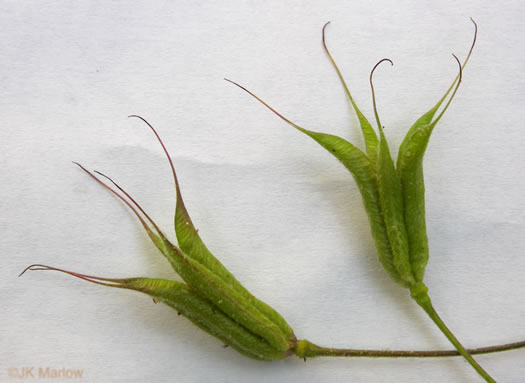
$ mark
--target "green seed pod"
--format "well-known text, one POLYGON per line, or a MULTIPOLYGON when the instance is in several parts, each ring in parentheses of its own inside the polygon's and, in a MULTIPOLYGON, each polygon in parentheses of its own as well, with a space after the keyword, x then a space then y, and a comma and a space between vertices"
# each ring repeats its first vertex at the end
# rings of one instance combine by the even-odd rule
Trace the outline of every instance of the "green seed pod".
POLYGON ((389 239, 380 201, 380 197, 374 163, 360 150, 349 142, 339 137, 322 133, 314 132, 301 128, 298 129, 312 138, 340 161, 351 173, 359 189, 361 194, 380 261, 385 269, 397 283, 405 284, 395 265, 395 260, 392 250, 391 243, 389 239))
POLYGON ((196 261, 186 256, 176 247, 164 238, 166 248, 164 253, 176 271, 184 280, 190 286, 224 312, 228 314, 232 320, 234 320, 255 334, 265 339, 277 349, 285 352, 289 349, 290 335, 282 332, 276 323, 272 322, 269 318, 262 314, 252 302, 230 287, 220 278, 204 266, 196 261))
POLYGON ((373 161, 358 148, 343 138, 333 135, 308 130, 301 127, 283 116, 261 99, 244 87, 230 80, 225 80, 232 83, 245 91, 264 105, 291 126, 312 138, 336 158, 349 170, 357 184, 361 194, 380 261, 385 269, 394 280, 404 286, 406 285, 395 267, 391 244, 388 238, 387 231, 382 211, 377 182, 377 176, 376 167, 373 161))
POLYGON ((426 231, 425 206, 424 192, 425 194, 422 160, 425 148, 419 143, 425 140, 423 137, 427 135, 430 121, 434 114, 428 115, 428 112, 414 124, 418 129, 410 135, 409 139, 404 141, 398 153, 397 169, 401 185, 402 194, 405 211, 405 221, 409 223, 407 226, 407 232, 410 250, 410 261, 413 269, 416 282, 422 282, 429 255, 428 241, 426 231))
POLYGON ((143 293, 152 297, 155 303, 161 302, 176 310, 179 315, 184 315, 197 326, 243 354, 254 359, 263 360, 278 360, 287 356, 291 353, 277 350, 269 344, 236 322, 207 300, 202 297, 186 284, 170 280, 146 278, 131 278, 119 279, 103 278, 86 275, 42 265, 31 265, 29 270, 50 270, 59 271, 96 284, 112 287, 133 290, 143 293))
POLYGON ((436 105, 416 121, 409 130, 400 146, 397 161, 397 171, 399 175, 405 209, 405 220, 407 224, 407 231, 410 250, 410 260, 416 280, 419 283, 423 281, 426 266, 429 256, 428 238, 426 232, 425 205, 425 192, 423 170, 423 159, 432 131, 452 101, 461 81, 462 70, 467 64, 472 52, 476 39, 475 37, 471 48, 464 62, 460 67, 460 73, 446 92, 436 105), (453 93, 440 115, 433 121, 435 114, 454 88, 453 93))
POLYGON ((211 301, 220 306, 224 306, 234 311, 238 310, 236 319, 259 335, 271 339, 274 345, 284 350, 288 349, 290 341, 294 339, 293 331, 283 318, 272 308, 256 298, 240 284, 232 274, 212 255, 203 242, 194 226, 185 206, 174 166, 170 156, 158 134, 150 124, 139 116, 133 116, 141 119, 152 129, 163 149, 170 164, 176 189, 176 196, 177 200, 174 224, 180 249, 175 246, 155 227, 163 243, 163 247, 159 248, 168 259, 178 274, 190 285, 211 301))
POLYGON ((380 143, 378 153, 377 170, 378 178, 378 186, 382 210, 388 236, 392 250, 394 265, 402 280, 405 286, 411 287, 415 282, 409 257, 409 252, 408 241, 405 223, 403 201, 401 193, 401 185, 392 159, 390 153, 388 145, 382 128, 380 128, 380 143))
POLYGON ((154 244, 168 260, 175 271, 182 277, 186 284, 167 280, 142 278, 114 279, 94 277, 40 265, 28 268, 35 270, 48 269, 61 271, 101 285, 131 289, 145 293, 175 309, 201 328, 245 355, 255 359, 268 360, 281 359, 291 354, 296 344, 296 337, 288 324, 274 309, 257 299, 237 281, 233 275, 210 253, 195 230, 183 202, 178 182, 172 162, 160 138, 152 126, 148 124, 159 140, 167 155, 173 171, 177 193, 177 204, 175 222, 175 229, 182 249, 170 242, 152 219, 131 196, 109 177, 99 172, 95 172, 110 181, 121 193, 110 187, 95 175, 77 163, 89 175, 124 202, 134 213, 154 244))
MULTIPOLYGON (((163 149, 168 160, 172 173, 176 191, 176 204, 174 224, 177 240, 181 250, 189 257, 205 267, 230 288, 235 292, 241 295, 244 300, 248 300, 252 306, 278 326, 281 332, 288 338, 293 339, 293 331, 280 314, 268 305, 254 297, 226 268, 208 249, 200 237, 193 223, 183 200, 177 175, 170 155, 155 129, 145 120, 139 116, 133 115, 146 123, 152 130, 163 149)), ((168 250, 177 250, 173 245, 169 244, 168 250)), ((172 255, 173 251, 167 251, 172 255)), ((176 256, 175 259, 180 258, 176 256)))
POLYGON ((405 207, 404 213, 407 224, 407 232, 410 249, 410 262, 414 272, 414 276, 417 282, 423 281, 426 266, 429 256, 429 252, 428 241, 426 231, 425 206, 424 192, 425 192, 422 160, 427 143, 433 128, 433 125, 427 125, 414 133, 407 148, 405 159, 402 166, 398 166, 399 177, 401 181, 403 202, 405 207))

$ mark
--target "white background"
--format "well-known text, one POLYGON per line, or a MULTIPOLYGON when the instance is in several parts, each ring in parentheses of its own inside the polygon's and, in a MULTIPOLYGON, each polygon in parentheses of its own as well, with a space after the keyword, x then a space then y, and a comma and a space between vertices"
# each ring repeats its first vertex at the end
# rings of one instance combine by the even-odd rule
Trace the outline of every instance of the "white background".
MULTIPOLYGON (((222 77, 238 80, 303 127, 340 135, 362 147, 359 126, 321 44, 321 27, 328 19, 327 41, 362 110, 372 118, 368 74, 379 58, 390 57, 396 65, 378 68, 375 79, 379 109, 394 153, 411 123, 437 101, 457 73, 451 52, 464 59, 474 34, 469 15, 479 23, 478 42, 456 99, 434 133, 425 160, 428 229, 431 255, 425 279, 437 310, 466 347, 479 347, 525 339, 524 177, 524 25, 525 5, 519 0, 500 3, 492 1, 332 1, 328 2, 276 1, 160 1, 0 2, 0 253, 3 261, 0 270, 0 381, 9 381, 8 368, 42 367, 83 369, 85 382, 234 382, 239 381, 478 382, 477 374, 460 358, 438 360, 310 359, 306 363, 294 357, 270 363, 248 360, 201 331, 171 310, 136 293, 93 286, 58 273, 42 272, 16 276, 28 264, 41 263, 105 277, 154 276, 177 279, 126 208, 76 167, 72 160, 112 175, 135 196, 170 235, 175 197, 169 169, 159 146, 145 124, 125 117, 136 112, 155 125, 175 159, 188 209, 208 246, 250 291, 279 310, 300 337, 326 346, 390 349, 450 349, 448 342, 405 292, 390 280, 377 259, 360 196, 348 171, 313 141, 288 126, 222 77)), ((477 358, 499 382, 520 382, 525 375, 524 350, 477 358)))

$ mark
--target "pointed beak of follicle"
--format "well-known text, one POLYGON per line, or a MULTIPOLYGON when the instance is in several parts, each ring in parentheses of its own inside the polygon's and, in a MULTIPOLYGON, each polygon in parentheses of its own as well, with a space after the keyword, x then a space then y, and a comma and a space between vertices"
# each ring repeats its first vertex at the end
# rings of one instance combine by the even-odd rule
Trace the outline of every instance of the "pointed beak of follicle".
POLYGON ((74 272, 62 269, 41 264, 32 264, 24 269, 19 275, 18 277, 20 277, 28 271, 56 271, 67 274, 86 281, 97 284, 105 286, 114 287, 125 287, 121 283, 125 281, 122 279, 115 279, 98 277, 79 273, 74 272))

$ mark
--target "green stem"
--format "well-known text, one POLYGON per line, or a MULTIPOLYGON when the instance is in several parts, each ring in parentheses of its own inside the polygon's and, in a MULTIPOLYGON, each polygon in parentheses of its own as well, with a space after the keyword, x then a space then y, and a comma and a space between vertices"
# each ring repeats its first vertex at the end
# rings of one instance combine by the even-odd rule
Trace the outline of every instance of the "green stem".
MULTIPOLYGON (((298 340, 294 353, 300 358, 325 357, 362 357, 385 358, 407 358, 405 357, 418 358, 447 357, 458 356, 462 355, 456 350, 415 351, 405 350, 380 350, 358 349, 346 349, 322 347, 312 343, 307 340, 298 340)), ((472 355, 479 354, 485 354, 513 350, 525 347, 525 341, 472 349, 467 349, 467 352, 472 355)))
POLYGON ((448 328, 439 316, 435 310, 428 295, 426 286, 421 285, 411 289, 411 293, 412 297, 425 311, 443 333, 458 351, 487 382, 496 382, 474 359, 470 353, 468 352, 454 335, 448 328))

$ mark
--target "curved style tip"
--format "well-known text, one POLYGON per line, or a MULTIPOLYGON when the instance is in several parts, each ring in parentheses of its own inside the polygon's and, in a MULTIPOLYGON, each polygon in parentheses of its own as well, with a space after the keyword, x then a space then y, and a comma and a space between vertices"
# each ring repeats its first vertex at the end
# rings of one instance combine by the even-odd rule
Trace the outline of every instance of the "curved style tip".
POLYGON ((132 117, 137 118, 141 120, 151 129, 161 146, 168 160, 172 173, 172 174, 177 191, 178 194, 180 194, 180 189, 178 180, 173 162, 169 153, 163 141, 158 133, 154 127, 144 118, 138 115, 131 115, 127 117, 132 117))
POLYGON ((371 72, 371 76, 375 70, 380 64, 384 62, 388 62, 393 66, 394 64, 392 60, 388 58, 383 58, 376 63, 371 72))
POLYGON ((84 171, 88 173, 90 172, 84 167, 84 166, 79 163, 75 161, 72 161, 72 163, 79 167, 84 171))
POLYGON ((370 82, 374 112, 376 119, 377 124, 379 129, 380 129, 381 131, 382 127, 377 110, 376 100, 374 87, 373 82, 373 75, 376 69, 380 64, 384 62, 388 62, 393 66, 394 64, 392 60, 388 58, 384 58, 377 62, 371 71, 369 80, 370 82))
POLYGON ((127 279, 105 278, 73 272, 68 270, 62 269, 41 264, 32 264, 25 268, 19 275, 19 277, 28 271, 55 271, 67 274, 89 282, 105 286, 113 287, 126 288, 125 286, 118 284, 129 280, 127 279))
POLYGON ((457 62, 459 66, 459 73, 458 86, 462 79, 462 66, 460 61, 458 57, 453 53, 452 54, 452 55, 455 59, 457 62))
POLYGON ((323 34, 323 39, 324 37, 324 33, 326 28, 331 22, 332 21, 327 21, 323 26, 322 30, 323 34))
POLYGON ((373 80, 373 75, 375 71, 380 64, 384 62, 388 62, 393 66, 394 64, 392 60, 388 58, 384 58, 382 59, 376 63, 371 71, 370 76, 370 82, 372 90, 372 93, 374 93, 373 80))
POLYGON ((42 270, 47 270, 44 265, 37 264, 33 264, 28 266, 17 276, 20 277, 26 273, 27 271, 42 270))
MULTIPOLYGON (((324 25, 322 29, 322 42, 325 50, 330 57, 330 54, 327 48, 325 38, 325 33, 326 27, 332 22, 328 21, 324 24, 324 25)), ((334 64, 335 66, 335 63, 334 64)))
POLYGON ((133 114, 131 115, 126 116, 129 118, 136 118, 140 119, 146 123, 148 124, 149 123, 145 120, 146 119, 138 115, 133 114))

